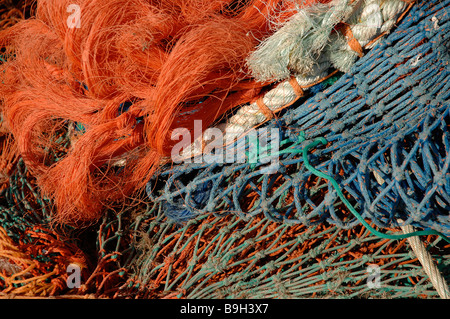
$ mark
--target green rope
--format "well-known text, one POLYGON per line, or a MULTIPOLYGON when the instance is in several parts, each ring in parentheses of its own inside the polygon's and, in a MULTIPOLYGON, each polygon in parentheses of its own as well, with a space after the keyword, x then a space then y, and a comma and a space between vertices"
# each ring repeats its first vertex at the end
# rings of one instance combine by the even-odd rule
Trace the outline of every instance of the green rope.
POLYGON ((309 150, 314 148, 320 144, 327 145, 327 141, 324 137, 319 137, 313 142, 308 145, 302 150, 303 160, 306 168, 312 173, 317 176, 325 179, 331 182, 340 198, 355 217, 368 229, 374 234, 382 238, 389 239, 403 239, 408 238, 414 236, 437 235, 443 238, 446 242, 450 243, 450 239, 446 236, 440 232, 433 230, 421 231, 417 231, 402 235, 398 235, 386 234, 378 231, 368 224, 345 197, 340 188, 336 180, 311 166, 308 160, 307 154, 309 150))

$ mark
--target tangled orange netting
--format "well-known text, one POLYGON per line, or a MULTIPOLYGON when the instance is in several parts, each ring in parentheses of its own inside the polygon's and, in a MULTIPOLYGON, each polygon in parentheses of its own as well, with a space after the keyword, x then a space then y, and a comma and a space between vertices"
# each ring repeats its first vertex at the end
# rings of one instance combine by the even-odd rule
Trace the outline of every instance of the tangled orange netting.
POLYGON ((0 65, 0 111, 17 144, 18 151, 37 180, 44 195, 53 200, 56 207, 56 220, 65 223, 80 223, 98 220, 105 206, 134 195, 169 153, 174 142, 170 138, 172 129, 182 127, 193 131, 194 120, 202 120, 203 130, 233 107, 252 101, 260 95, 265 83, 258 83, 249 76, 245 66, 246 57, 265 38, 274 32, 272 26, 287 20, 301 7, 330 0, 284 0, 96 0, 43 0, 38 2, 35 17, 0 32, 0 44, 8 61, 0 65), (73 16, 68 9, 70 5, 79 8, 79 28, 73 24, 73 16))

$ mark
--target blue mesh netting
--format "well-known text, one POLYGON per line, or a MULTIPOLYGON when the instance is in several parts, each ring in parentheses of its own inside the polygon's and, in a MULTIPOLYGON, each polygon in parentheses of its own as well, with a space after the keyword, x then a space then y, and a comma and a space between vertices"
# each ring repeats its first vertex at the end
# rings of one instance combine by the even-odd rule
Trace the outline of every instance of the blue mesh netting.
MULTIPOLYGON (((282 147, 287 151, 279 156, 280 168, 276 173, 268 174, 260 170, 265 164, 240 163, 232 164, 191 163, 165 167, 148 183, 147 191, 151 200, 162 203, 168 217, 180 223, 203 213, 213 213, 220 216, 232 213, 244 218, 262 213, 272 219, 288 223, 303 223, 308 225, 326 221, 343 228, 350 228, 359 223, 357 219, 349 216, 330 183, 314 176, 304 167, 302 158, 298 151, 317 137, 326 137, 328 146, 317 148, 308 158, 315 168, 335 178, 343 191, 363 217, 370 220, 380 227, 397 226, 399 217, 407 224, 436 230, 450 235, 450 172, 449 99, 450 95, 449 68, 450 22, 448 9, 449 1, 421 1, 415 5, 394 32, 381 41, 353 66, 351 71, 340 78, 334 85, 295 105, 267 124, 267 128, 279 128, 283 142, 292 141, 282 147), (299 132, 304 132, 306 140, 297 144, 299 132)), ((241 146, 242 139, 236 142, 236 148, 241 146)))

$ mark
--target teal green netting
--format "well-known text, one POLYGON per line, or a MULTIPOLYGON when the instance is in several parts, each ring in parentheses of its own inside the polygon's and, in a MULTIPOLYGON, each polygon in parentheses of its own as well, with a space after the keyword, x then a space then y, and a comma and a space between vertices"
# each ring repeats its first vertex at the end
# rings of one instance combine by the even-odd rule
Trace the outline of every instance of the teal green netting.
MULTIPOLYGON (((349 231, 325 224, 309 226, 278 223, 260 215, 246 222, 235 215, 216 217, 212 215, 202 215, 190 220, 186 225, 181 227, 168 220, 160 206, 156 205, 136 218, 132 228, 140 230, 138 240, 132 245, 136 252, 130 262, 129 255, 123 259, 130 271, 128 282, 117 292, 117 296, 131 296, 139 298, 335 298, 438 298, 438 294, 405 240, 381 240, 362 226, 356 226, 349 231), (379 281, 371 279, 375 274, 372 269, 376 269, 379 281)), ((445 279, 450 280, 449 247, 445 248, 443 240, 433 235, 424 240, 428 250, 432 255, 445 279)), ((119 234, 126 236, 128 232, 123 226, 119 234)), ((110 223, 108 227, 117 226, 118 222, 110 223)), ((123 214, 122 219, 130 214, 123 214)), ((118 243, 116 236, 113 242, 118 243)))

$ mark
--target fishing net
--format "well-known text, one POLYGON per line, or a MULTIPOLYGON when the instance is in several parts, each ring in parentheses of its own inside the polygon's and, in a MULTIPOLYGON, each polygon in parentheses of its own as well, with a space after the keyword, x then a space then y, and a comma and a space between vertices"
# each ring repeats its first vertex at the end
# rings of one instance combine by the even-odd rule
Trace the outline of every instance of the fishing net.
MULTIPOLYGON (((241 149, 247 160, 242 163, 185 163, 163 166, 148 183, 146 196, 108 209, 98 222, 82 229, 54 225, 51 220, 53 203, 40 195, 39 187, 18 155, 0 192, 0 293, 10 297, 17 295, 125 298, 435 298, 442 296, 409 239, 380 238, 373 230, 392 235, 404 235, 406 225, 431 231, 420 239, 444 281, 450 282, 450 245, 436 231, 449 236, 449 167, 448 104, 450 88, 448 62, 449 30, 448 1, 418 1, 391 34, 377 44, 345 74, 337 74, 311 89, 312 96, 299 98, 290 108, 285 108, 263 127, 280 132, 280 150, 275 153, 261 151, 264 146, 256 145, 256 160, 248 160, 253 151, 243 137, 234 143, 235 149, 241 149), (74 289, 67 288, 67 267, 74 264, 82 268, 82 286, 74 289), (264 156, 279 160, 277 172, 268 171, 264 156), (323 147, 314 142, 320 137, 325 138, 323 147), (374 229, 364 226, 354 211, 374 229)), ((52 153, 55 162, 66 147, 67 137, 64 132, 54 138, 59 146, 52 153)))
MULTIPOLYGON (((148 183, 147 191, 151 200, 162 205, 165 216, 174 224, 187 225, 161 238, 168 231, 162 226, 149 227, 150 235, 141 240, 148 250, 136 264, 138 282, 149 294, 192 297, 265 297, 284 296, 326 295, 332 291, 346 297, 362 296, 367 290, 364 273, 368 258, 390 266, 382 271, 401 279, 402 260, 408 253, 400 253, 403 243, 376 240, 360 228, 361 219, 347 213, 350 206, 380 229, 409 225, 449 234, 449 165, 448 104, 449 94, 448 43, 449 1, 430 2, 420 1, 390 36, 383 40, 332 86, 299 103, 268 123, 266 127, 280 130, 282 147, 279 152, 279 169, 274 173, 268 173, 262 161, 233 164, 205 163, 200 160, 169 167, 148 183), (342 268, 355 270, 343 276, 354 284, 353 289, 346 287, 344 278, 333 291, 330 286, 339 276, 332 276, 327 286, 327 269, 337 274, 342 268), (352 250, 352 243, 358 246, 362 259, 353 256, 347 265, 341 253, 352 250), (316 235, 321 239, 317 249, 303 242, 302 231, 310 238, 316 235), (326 146, 318 148, 308 154, 309 145, 319 137, 324 137, 326 146), (327 231, 340 233, 345 240, 328 239, 322 225, 330 225, 327 231), (269 223, 281 232, 268 235, 262 225, 269 223), (397 249, 402 256, 392 263, 387 256, 397 249), (294 232, 293 238, 283 240, 283 233, 294 232), (330 179, 314 172, 312 166, 330 179), (332 266, 343 261, 343 268, 332 266), (306 283, 320 283, 313 288, 306 283), (303 251, 294 247, 309 247, 303 251), (306 262, 305 269, 298 266, 306 262)), ((243 148, 249 160, 250 146, 243 138, 235 142, 234 149, 243 148)), ((395 297, 420 294, 398 288, 395 297)), ((387 293, 388 288, 374 293, 387 293)), ((415 266, 409 266, 404 269, 408 272, 415 266)), ((410 279, 419 290, 416 280, 410 279)))
MULTIPOLYGON (((149 214, 147 219, 140 219, 141 225, 147 225, 138 246, 140 252, 134 264, 135 274, 119 293, 145 298, 212 298, 216 299, 231 298, 403 298, 413 297, 434 298, 437 294, 414 255, 409 251, 407 241, 381 240, 360 225, 350 230, 343 230, 333 226, 324 224, 308 227, 304 225, 290 225, 274 222, 260 215, 247 223, 233 214, 222 218, 205 215, 192 220, 183 228, 169 222, 160 214, 149 214), (367 284, 372 267, 380 274, 380 283, 367 284)), ((433 235, 426 239, 427 245, 448 280, 450 275, 448 271, 449 245, 444 254, 442 242, 433 235)))
POLYGON ((82 270, 83 278, 86 274, 88 260, 82 250, 76 246, 75 239, 64 235, 64 230, 51 227, 50 208, 49 202, 41 197, 35 181, 28 173, 23 161, 19 159, 9 180, 9 186, 0 193, 0 294, 35 296, 41 296, 58 295, 68 290, 67 285, 68 276, 67 267, 72 264, 78 265, 82 270))
POLYGON ((17 1, 7 0, 0 0, 0 30, 5 29, 13 25, 22 20, 27 19, 32 16, 33 16, 36 8, 36 1, 32 0, 21 0, 17 1))
MULTIPOLYGON (((363 217, 371 220, 379 227, 397 226, 400 218, 404 224, 433 229, 449 235, 450 181, 448 177, 450 161, 448 127, 449 123, 448 104, 450 90, 448 60, 449 22, 448 1, 422 2, 417 4, 396 30, 356 63, 352 69, 329 88, 298 104, 267 124, 266 128, 278 130, 280 138, 279 169, 273 174, 266 173, 267 161, 250 161, 248 155, 245 163, 230 164, 210 163, 195 160, 165 169, 149 182, 147 189, 152 201, 163 203, 170 217, 179 222, 209 212, 222 215, 235 214, 243 218, 262 214, 276 221, 312 225, 325 221, 343 228, 353 227, 361 221, 340 214, 338 208, 343 204, 330 180, 315 176, 304 164, 303 149, 319 137, 326 139, 326 146, 317 147, 308 154, 308 159, 313 167, 336 180, 341 190, 363 217), (325 194, 319 191, 326 188, 325 194)), ((234 143, 234 149, 244 148, 244 154, 264 152, 244 140, 245 136, 234 143)), ((268 135, 267 145, 272 137, 268 135)))

